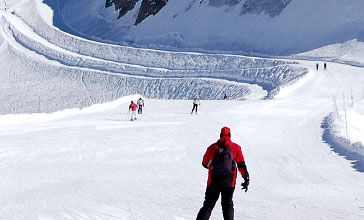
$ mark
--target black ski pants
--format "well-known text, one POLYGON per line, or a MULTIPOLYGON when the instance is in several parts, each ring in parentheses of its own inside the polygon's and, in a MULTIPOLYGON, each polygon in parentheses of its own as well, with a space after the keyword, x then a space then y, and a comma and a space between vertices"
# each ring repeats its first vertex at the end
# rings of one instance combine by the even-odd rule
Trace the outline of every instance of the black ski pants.
POLYGON ((193 104, 193 108, 191 112, 192 114, 195 109, 196 113, 197 113, 198 104, 193 104))
POLYGON ((138 108, 138 114, 142 114, 142 109, 143 105, 139 105, 138 108))
POLYGON ((221 203, 224 220, 233 220, 234 218, 233 197, 234 189, 236 188, 232 187, 215 186, 211 185, 213 186, 207 186, 207 188, 205 194, 205 200, 203 204, 203 206, 200 210, 197 216, 196 220, 208 220, 210 217, 212 211, 219 197, 219 196, 221 192, 221 203))

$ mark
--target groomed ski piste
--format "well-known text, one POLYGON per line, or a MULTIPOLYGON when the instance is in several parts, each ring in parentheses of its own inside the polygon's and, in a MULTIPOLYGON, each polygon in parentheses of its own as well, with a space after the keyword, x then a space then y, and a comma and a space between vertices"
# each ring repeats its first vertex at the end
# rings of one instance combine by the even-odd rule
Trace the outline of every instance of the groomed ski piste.
MULTIPOLYGON (((328 62, 327 70, 323 70, 321 61, 270 59, 224 54, 215 54, 154 50, 119 46, 87 40, 71 35, 52 26, 51 10, 39 0, 29 1, 8 1, 9 9, 0 12, 1 20, 0 42, 1 60, 0 81, 0 219, 103 219, 148 220, 181 220, 194 219, 203 202, 208 172, 201 166, 202 157, 207 147, 218 139, 220 128, 226 126, 231 128, 233 141, 241 145, 251 179, 249 190, 246 194, 237 187, 234 195, 235 219, 265 219, 276 220, 307 219, 335 219, 364 220, 364 162, 361 120, 364 116, 362 92, 364 71, 362 67, 328 62), (136 121, 130 121, 128 106, 131 100, 135 101, 140 97, 145 98, 145 110, 136 121), (197 114, 191 115, 192 99, 197 95, 202 99, 197 114), (354 106, 349 105, 351 93, 355 96, 354 106), (321 64, 318 72, 315 68, 316 61, 321 64), (221 100, 226 92, 230 100, 221 100), (345 120, 344 104, 347 111, 345 120)), ((218 201, 210 220, 222 220, 221 208, 218 201)), ((243 181, 239 175, 237 182, 243 181)))

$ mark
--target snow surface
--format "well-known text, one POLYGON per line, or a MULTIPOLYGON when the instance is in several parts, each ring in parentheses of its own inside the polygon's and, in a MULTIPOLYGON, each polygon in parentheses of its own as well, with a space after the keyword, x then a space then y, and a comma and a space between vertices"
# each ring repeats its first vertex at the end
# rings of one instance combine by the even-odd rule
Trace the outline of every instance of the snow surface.
MULTIPOLYGON (((106 0, 96 0, 92 1, 86 0, 45 0, 44 2, 54 9, 63 19, 57 20, 56 25, 60 28, 91 39, 108 40, 120 44, 129 44, 139 46, 154 47, 169 46, 180 48, 226 51, 253 52, 261 54, 288 55, 307 51, 336 43, 342 43, 356 39, 362 43, 364 39, 364 0, 292 0, 278 16, 272 17, 265 13, 255 14, 242 14, 242 8, 246 1, 241 1, 237 4, 232 6, 212 7, 207 0, 201 4, 199 0, 170 0, 165 7, 154 16, 149 17, 137 26, 133 26, 138 9, 138 5, 124 17, 117 20, 118 11, 114 11, 114 7, 104 8, 106 0)), ((260 0, 259 3, 264 3, 264 0, 260 0)), ((268 0, 268 4, 272 2, 268 0)))
POLYGON ((346 108, 342 107, 337 110, 334 110, 326 119, 327 134, 326 139, 332 142, 332 148, 337 152, 341 154, 354 161, 355 167, 360 170, 364 172, 364 135, 363 137, 364 129, 364 89, 359 93, 355 94, 359 100, 354 101, 354 97, 350 104, 346 101, 345 105, 347 105, 346 108))
MULTIPOLYGON (((228 100, 202 100, 198 115, 191 115, 192 100, 159 100, 147 99, 144 113, 136 121, 130 122, 127 110, 130 100, 136 101, 140 95, 127 96, 110 103, 101 104, 80 110, 72 109, 51 114, 9 115, 0 116, 0 142, 1 158, 0 177, 1 181, 0 202, 1 217, 7 219, 193 219, 202 205, 207 176, 207 172, 201 165, 202 156, 208 146, 218 138, 219 129, 223 126, 229 126, 232 130, 232 139, 241 145, 251 177, 251 184, 248 192, 244 193, 237 188, 234 197, 236 219, 337 219, 358 220, 363 219, 364 192, 362 188, 364 170, 352 166, 352 162, 336 154, 322 138, 323 130, 321 126, 324 118, 332 109, 332 94, 338 95, 356 84, 358 79, 364 79, 363 69, 337 64, 330 64, 330 70, 314 72, 300 85, 277 96, 272 100, 248 100, 244 101, 228 100)), ((218 203, 210 219, 222 219, 221 208, 218 203)))
POLYGON ((0 88, 2 95, 1 99, 10 104, 0 105, 1 113, 19 113, 52 112, 63 109, 78 107, 85 107, 95 103, 110 101, 123 96, 138 93, 148 98, 191 99, 197 95, 204 99, 222 99, 225 93, 232 99, 246 99, 272 97, 276 88, 292 84, 306 75, 309 69, 293 61, 259 58, 225 54, 213 54, 186 52, 176 52, 119 46, 87 40, 62 31, 50 24, 52 14, 45 4, 38 0, 9 2, 12 6, 7 12, 1 12, 0 22, 2 26, 0 33, 3 40, 2 49, 4 55, 0 59, 7 64, 0 73, 1 82, 5 85, 0 88), (15 95, 9 87, 18 89, 15 95))
POLYGON ((346 63, 352 65, 364 67, 364 43, 355 39, 343 43, 339 43, 326 46, 319 48, 303 53, 297 54, 293 56, 295 58, 317 60, 323 60, 335 62, 346 63))
MULTIPOLYGON (((249 192, 244 193, 236 187, 235 198, 235 219, 264 219, 277 220, 306 219, 331 219, 364 220, 364 156, 353 152, 353 147, 362 146, 363 94, 364 67, 328 62, 328 70, 314 70, 316 61, 290 60, 250 57, 220 53, 215 54, 156 50, 120 46, 83 39, 65 32, 56 27, 62 20, 57 11, 51 11, 41 0, 9 0, 10 10, 0 12, 0 114, 0 144, 0 219, 72 219, 181 220, 194 219, 203 202, 207 173, 201 165, 202 156, 208 146, 217 140, 220 128, 228 125, 232 130, 232 140, 241 145, 251 177, 249 192), (352 90, 355 97, 354 107, 348 108, 349 136, 343 150, 342 106, 339 100, 343 93, 348 96, 352 90), (142 96, 146 99, 145 112, 131 123, 127 110, 131 99, 135 101, 142 96), (192 99, 197 93, 202 99, 198 115, 191 115, 192 99), (337 101, 339 118, 334 119, 333 96, 337 101), (228 93, 230 100, 221 100, 224 93, 228 93), (275 93, 275 99, 263 99, 275 93)), ((210 220, 222 219, 221 208, 218 203, 210 220)), ((353 60, 360 60, 359 53, 353 60)), ((311 51, 320 55, 319 51, 311 51)))

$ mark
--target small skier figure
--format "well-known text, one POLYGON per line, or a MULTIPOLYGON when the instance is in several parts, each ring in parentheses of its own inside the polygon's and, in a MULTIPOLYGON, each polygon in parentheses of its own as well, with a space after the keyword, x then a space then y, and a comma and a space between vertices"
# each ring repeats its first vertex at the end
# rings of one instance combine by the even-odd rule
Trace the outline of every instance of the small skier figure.
POLYGON ((317 62, 316 64, 316 70, 320 69, 319 68, 319 64, 317 62))
POLYGON ((197 109, 200 104, 200 102, 198 98, 199 97, 195 97, 193 101, 193 108, 191 112, 192 115, 195 110, 196 115, 197 113, 197 109))
POLYGON ((224 96, 223 100, 224 98, 224 100, 227 99, 227 95, 225 93, 224 96))
POLYGON ((325 61, 324 66, 324 70, 328 69, 327 68, 327 65, 325 61))
POLYGON ((137 102, 138 108, 138 114, 142 114, 142 109, 144 106, 144 100, 141 98, 139 98, 137 102))
POLYGON ((132 100, 131 103, 129 106, 129 113, 131 110, 131 121, 138 119, 136 117, 137 106, 132 100))
POLYGON ((230 137, 231 139, 230 129, 227 127, 222 127, 220 134, 220 139, 208 147, 206 152, 203 157, 202 164, 208 170, 208 177, 207 186, 205 194, 205 201, 197 216, 196 220, 208 220, 219 196, 221 193, 221 203, 224 220, 234 220, 233 196, 238 170, 241 174, 244 180, 244 181, 241 185, 243 190, 247 191, 249 183, 249 175, 240 146, 238 144, 231 142, 230 137))

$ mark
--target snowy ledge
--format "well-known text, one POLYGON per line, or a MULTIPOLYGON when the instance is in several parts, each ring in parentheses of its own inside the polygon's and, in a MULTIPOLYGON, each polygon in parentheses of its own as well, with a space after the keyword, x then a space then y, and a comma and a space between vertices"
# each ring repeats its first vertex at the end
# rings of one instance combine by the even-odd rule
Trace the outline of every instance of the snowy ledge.
POLYGON ((205 78, 220 79, 244 83, 257 84, 270 93, 279 86, 290 85, 294 83, 301 78, 308 72, 307 68, 300 66, 298 62, 273 59, 269 59, 225 54, 212 54, 189 52, 177 52, 130 47, 101 43, 84 39, 71 35, 60 30, 51 25, 38 15, 35 4, 32 13, 28 12, 15 12, 13 17, 3 23, 8 23, 10 31, 17 42, 28 49, 44 56, 51 60, 55 60, 69 66, 75 66, 92 69, 138 76, 172 78, 205 78), (27 28, 17 29, 20 24, 27 28), (28 29, 29 34, 24 34, 24 29, 28 29))
POLYGON ((355 111, 356 110, 352 108, 347 110, 347 119, 348 123, 346 132, 345 111, 333 112, 326 117, 325 117, 321 127, 324 128, 323 140, 329 144, 333 151, 344 157, 349 160, 351 160, 354 168, 360 172, 364 172, 364 149, 363 142, 364 120, 364 116, 355 111))

